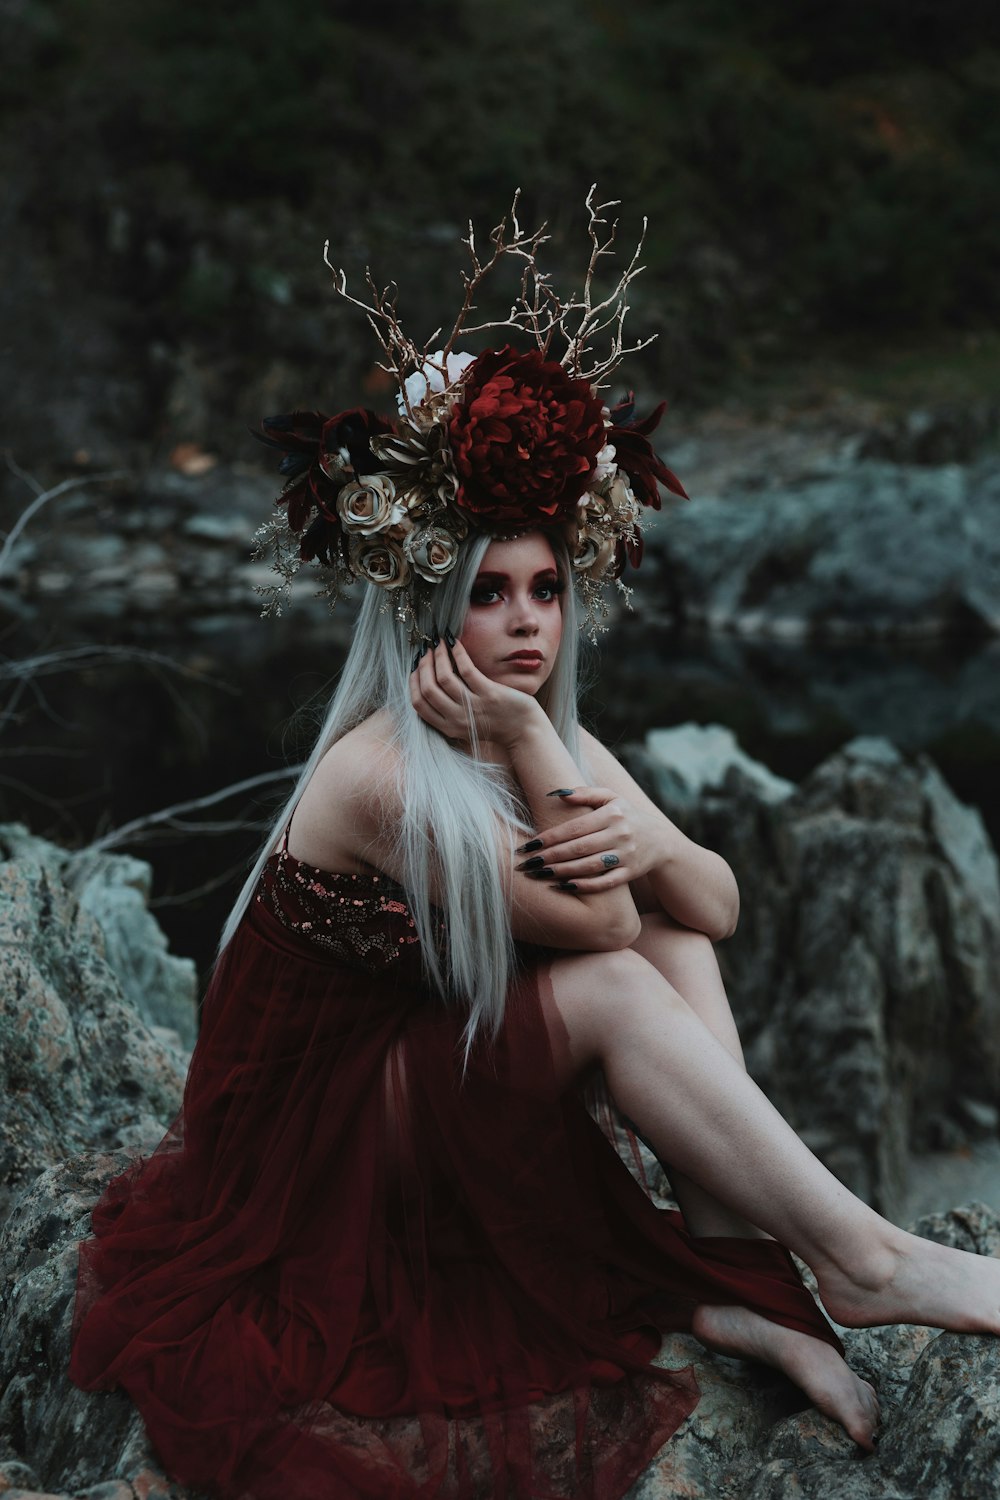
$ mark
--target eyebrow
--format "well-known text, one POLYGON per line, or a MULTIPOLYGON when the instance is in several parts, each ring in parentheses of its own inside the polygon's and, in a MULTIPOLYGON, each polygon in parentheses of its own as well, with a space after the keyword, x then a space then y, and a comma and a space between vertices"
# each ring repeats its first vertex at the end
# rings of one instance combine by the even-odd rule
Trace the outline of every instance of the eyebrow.
MULTIPOLYGON (((487 571, 477 574, 475 584, 510 582, 510 575, 502 572, 487 571)), ((554 565, 537 571, 532 577, 533 582, 543 578, 558 577, 558 573, 554 565)))

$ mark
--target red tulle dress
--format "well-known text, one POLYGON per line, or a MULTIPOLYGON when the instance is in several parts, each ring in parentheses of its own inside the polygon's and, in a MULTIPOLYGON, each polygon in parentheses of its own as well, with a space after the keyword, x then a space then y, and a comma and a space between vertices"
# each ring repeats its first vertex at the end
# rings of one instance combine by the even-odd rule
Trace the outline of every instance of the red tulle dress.
POLYGON ((692 1239, 679 1214, 656 1209, 574 1092, 558 1092, 541 1006, 547 954, 531 953, 512 987, 499 1040, 477 1048, 463 1077, 460 1016, 429 994, 404 893, 384 875, 332 875, 296 861, 283 845, 268 863, 250 909, 215 970, 179 1116, 154 1154, 111 1182, 93 1212, 93 1237, 82 1243, 70 1374, 85 1389, 124 1387, 143 1416, 153 1446, 171 1477, 229 1500, 337 1500, 341 1497, 619 1498, 698 1402, 693 1372, 652 1368, 662 1330, 686 1330, 698 1303, 744 1303, 783 1324, 838 1343, 782 1248, 766 1240, 692 1239))

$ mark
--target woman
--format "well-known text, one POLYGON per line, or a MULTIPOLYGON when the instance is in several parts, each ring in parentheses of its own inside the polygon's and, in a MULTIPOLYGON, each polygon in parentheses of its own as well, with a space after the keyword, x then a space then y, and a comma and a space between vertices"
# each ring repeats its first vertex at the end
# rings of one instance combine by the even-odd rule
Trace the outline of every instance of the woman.
POLYGON ((372 413, 298 414, 264 425, 292 478, 282 497, 290 529, 335 580, 367 579, 352 649, 314 752, 235 908, 224 935, 180 1116, 157 1153, 108 1186, 82 1257, 71 1375, 85 1387, 124 1385, 171 1475, 227 1497, 432 1496, 621 1496, 698 1400, 692 1372, 651 1368, 662 1330, 691 1329, 709 1347, 777 1365, 866 1449, 875 1440, 876 1396, 844 1363, 841 1347, 781 1246, 810 1263, 829 1314, 849 1327, 899 1320, 1000 1332, 1000 1265, 907 1236, 855 1199, 808 1152, 748 1078, 712 947, 736 928, 739 895, 727 864, 685 838, 576 719, 574 574, 586 584, 639 561, 639 507, 676 482, 655 456, 628 403, 609 412, 588 380, 538 353, 501 349, 472 358, 413 354, 402 422, 391 427, 372 413), (581 1086, 600 1071, 616 1104, 666 1164, 684 1217, 655 1209, 582 1105, 581 1086))

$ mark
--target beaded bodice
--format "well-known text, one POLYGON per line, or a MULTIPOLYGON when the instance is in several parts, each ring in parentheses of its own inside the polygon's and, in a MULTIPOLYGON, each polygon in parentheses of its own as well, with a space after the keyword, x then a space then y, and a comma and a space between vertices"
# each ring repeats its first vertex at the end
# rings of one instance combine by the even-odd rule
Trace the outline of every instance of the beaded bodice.
POLYGON ((380 872, 350 874, 327 871, 298 861, 287 849, 287 828, 277 851, 267 860, 253 899, 282 924, 341 961, 368 969, 385 970, 419 956, 419 939, 402 887, 380 872))

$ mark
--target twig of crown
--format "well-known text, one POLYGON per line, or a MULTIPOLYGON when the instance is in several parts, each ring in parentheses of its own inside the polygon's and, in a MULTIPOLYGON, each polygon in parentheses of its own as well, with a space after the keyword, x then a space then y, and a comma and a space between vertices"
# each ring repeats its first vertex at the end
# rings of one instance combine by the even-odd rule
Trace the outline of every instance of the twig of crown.
MULTIPOLYGON (((476 246, 474 225, 470 219, 468 233, 462 242, 468 249, 473 268, 472 274, 461 271, 465 292, 463 303, 443 349, 441 374, 445 374, 447 357, 460 335, 470 335, 501 328, 531 332, 541 348, 550 330, 541 326, 542 305, 536 291, 545 279, 537 264, 538 247, 549 240, 546 222, 533 232, 523 232, 516 214, 521 190, 517 188, 509 212, 489 234, 494 251, 487 261, 481 261, 476 246), (522 274, 520 296, 511 306, 506 318, 471 325, 465 320, 477 307, 475 298, 484 280, 502 259, 510 256, 522 258, 526 263, 522 274), (505 239, 509 220, 512 236, 510 240, 505 239), (529 302, 528 288, 535 288, 535 294, 529 302)), ((424 348, 429 349, 432 338, 424 348)))
POLYGON ((588 380, 593 386, 600 386, 627 355, 641 351, 655 340, 655 334, 626 347, 623 336, 624 319, 629 309, 627 298, 629 286, 645 268, 639 263, 649 222, 644 215, 641 234, 629 262, 612 291, 600 301, 594 302, 594 280, 600 258, 614 254, 618 225, 617 217, 612 222, 603 241, 600 231, 608 225, 607 212, 619 205, 620 199, 595 204, 596 184, 592 184, 586 199, 591 250, 581 295, 566 305, 559 319, 559 327, 567 341, 567 348, 560 362, 573 376, 588 380), (596 359, 588 367, 583 358, 594 339, 608 328, 612 329, 610 353, 602 360, 596 359), (579 312, 580 317, 573 334, 569 330, 570 319, 579 312))
POLYGON ((431 358, 430 350, 441 334, 440 327, 420 346, 407 335, 397 312, 397 289, 394 283, 380 290, 368 268, 364 276, 372 300, 365 301, 348 292, 346 271, 331 264, 327 240, 323 260, 332 273, 335 293, 364 312, 384 354, 380 367, 396 377, 408 417, 414 416, 405 387, 407 375, 431 365, 447 382, 447 358, 460 337, 502 329, 529 335, 548 358, 554 336, 559 335, 567 345, 559 360, 569 373, 599 388, 627 355, 641 351, 656 339, 656 334, 626 346, 622 329, 628 309, 628 288, 644 268, 639 262, 647 228, 647 220, 631 258, 611 293, 595 302, 594 282, 600 259, 614 254, 618 222, 605 216, 620 200, 596 203, 593 183, 585 201, 591 250, 581 293, 564 303, 552 288, 549 275, 538 266, 538 249, 550 239, 545 221, 536 231, 524 231, 517 214, 521 190, 515 192, 511 207, 489 235, 493 253, 481 258, 472 221, 462 242, 470 255, 471 271, 462 270, 464 301, 438 358, 431 358), (512 256, 524 260, 519 295, 504 317, 475 324, 468 322, 483 284, 501 261, 512 256), (591 348, 595 338, 611 329, 610 349, 602 359, 591 348))
POLYGON ((388 362, 379 366, 396 377, 408 416, 413 415, 405 387, 406 376, 430 364, 446 378, 447 358, 459 336, 501 329, 533 333, 540 345, 542 340, 535 328, 539 323, 539 308, 514 302, 506 317, 477 324, 466 323, 476 306, 475 299, 481 285, 502 259, 512 255, 526 259, 525 276, 538 276, 536 258, 538 248, 547 238, 545 223, 532 233, 522 230, 516 213, 521 189, 516 190, 510 211, 490 233, 493 252, 487 259, 480 259, 472 221, 462 243, 468 248, 473 272, 461 272, 465 288, 464 301, 443 349, 440 362, 430 359, 430 350, 442 331, 438 327, 420 347, 405 333, 398 315, 395 283, 380 291, 368 268, 364 277, 372 297, 369 303, 348 293, 346 271, 333 265, 329 258, 329 240, 324 245, 324 261, 333 275, 335 291, 348 302, 364 311, 388 362), (509 225, 512 237, 507 239, 509 225))

